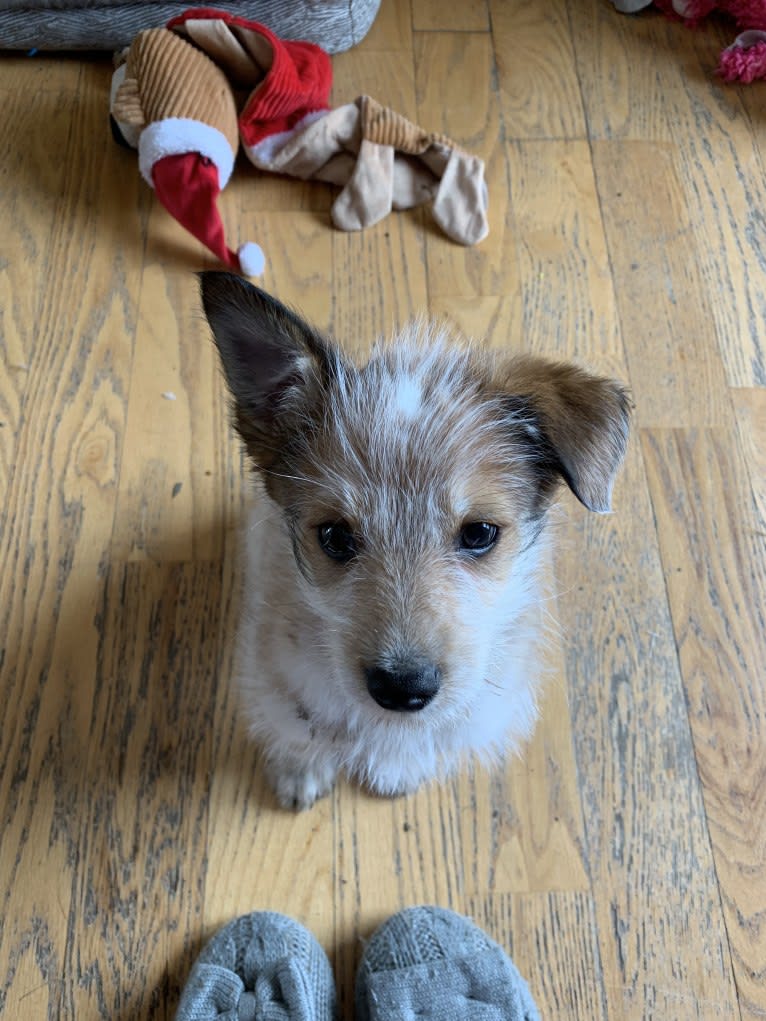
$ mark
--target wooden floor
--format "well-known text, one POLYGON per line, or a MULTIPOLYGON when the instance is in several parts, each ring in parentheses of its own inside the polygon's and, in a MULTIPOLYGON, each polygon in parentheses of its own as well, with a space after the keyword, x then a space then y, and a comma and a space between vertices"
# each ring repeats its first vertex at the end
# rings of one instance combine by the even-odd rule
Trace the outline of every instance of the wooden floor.
POLYGON ((713 76, 717 53, 732 33, 722 24, 691 32, 658 16, 621 17, 607 0, 387 0, 363 45, 334 59, 336 103, 366 91, 431 129, 445 131, 487 160, 492 234, 475 250, 447 242, 423 210, 394 215, 362 235, 331 230, 327 188, 261 177, 243 164, 221 200, 230 238, 258 239, 269 257, 263 284, 347 341, 363 342, 428 309, 501 346, 574 357, 630 382, 636 402, 636 429, 611 516, 595 517, 562 497, 550 682, 539 728, 524 757, 491 776, 480 770, 402 801, 375 800, 345 785, 308 813, 295 816, 276 809, 237 714, 229 677, 240 571, 234 551, 244 484, 239 446, 229 432, 219 372, 198 309, 193 271, 211 263, 153 200, 132 154, 113 145, 106 123, 109 59, 0 58, 0 209, 0 1015, 12 1021, 65 1018, 135 1021, 171 1018, 187 973, 203 942, 223 923, 252 909, 275 908, 309 925, 332 957, 347 1021, 361 942, 389 914, 410 903, 437 903, 469 913, 511 952, 550 1021, 763 1019, 766 1011, 766 86, 724 87, 713 76))

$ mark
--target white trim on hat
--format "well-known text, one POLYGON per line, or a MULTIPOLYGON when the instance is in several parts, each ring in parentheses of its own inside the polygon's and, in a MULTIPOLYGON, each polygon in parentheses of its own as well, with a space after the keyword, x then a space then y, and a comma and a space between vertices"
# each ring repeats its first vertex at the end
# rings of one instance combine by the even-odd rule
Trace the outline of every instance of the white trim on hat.
POLYGON ((153 165, 166 156, 196 153, 211 160, 218 170, 220 189, 224 188, 228 182, 234 166, 235 155, 224 134, 210 125, 192 119, 171 117, 151 124, 142 131, 139 140, 139 166, 141 174, 148 184, 153 187, 151 172, 153 165))

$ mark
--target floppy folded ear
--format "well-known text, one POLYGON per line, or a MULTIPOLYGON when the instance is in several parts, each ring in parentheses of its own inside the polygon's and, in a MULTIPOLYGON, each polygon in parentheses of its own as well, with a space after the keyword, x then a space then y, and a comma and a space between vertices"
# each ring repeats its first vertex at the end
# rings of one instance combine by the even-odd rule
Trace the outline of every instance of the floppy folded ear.
POLYGON ((562 477, 581 502, 590 510, 605 512, 610 511, 613 483, 626 451, 631 403, 626 389, 615 381, 593 375, 571 364, 549 362, 543 359, 524 356, 512 361, 503 372, 502 388, 510 398, 515 420, 521 424, 535 448, 540 462, 542 489, 551 489, 557 475, 562 477))
POLYGON ((199 273, 203 308, 219 352, 225 377, 234 402, 234 422, 252 458, 259 467, 269 467, 280 452, 285 417, 291 406, 309 386, 323 384, 332 370, 336 354, 326 340, 311 326, 275 299, 239 276, 221 270, 199 273))

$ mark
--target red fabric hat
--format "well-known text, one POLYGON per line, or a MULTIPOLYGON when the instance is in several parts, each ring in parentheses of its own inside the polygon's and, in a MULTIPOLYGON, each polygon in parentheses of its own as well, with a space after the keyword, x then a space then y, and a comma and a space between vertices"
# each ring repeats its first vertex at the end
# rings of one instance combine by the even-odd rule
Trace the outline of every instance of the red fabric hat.
POLYGON ((165 156, 153 164, 151 171, 155 193, 162 204, 173 217, 226 265, 249 276, 257 276, 263 273, 265 266, 264 254, 258 245, 251 242, 243 244, 236 253, 226 245, 223 223, 216 204, 221 191, 218 168, 210 159, 195 152, 182 154, 165 156))

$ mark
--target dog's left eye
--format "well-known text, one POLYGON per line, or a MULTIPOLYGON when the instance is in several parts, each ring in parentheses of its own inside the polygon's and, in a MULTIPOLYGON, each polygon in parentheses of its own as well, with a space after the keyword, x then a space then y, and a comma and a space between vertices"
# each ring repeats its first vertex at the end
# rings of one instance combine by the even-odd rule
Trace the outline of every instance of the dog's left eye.
POLYGON ((471 522, 464 525, 460 531, 458 543, 460 550, 475 556, 488 552, 496 544, 499 534, 499 527, 488 522, 471 522))
POLYGON ((327 556, 339 562, 348 562, 357 554, 357 546, 355 538, 348 525, 342 522, 326 523, 319 526, 318 531, 318 538, 320 546, 327 556))

